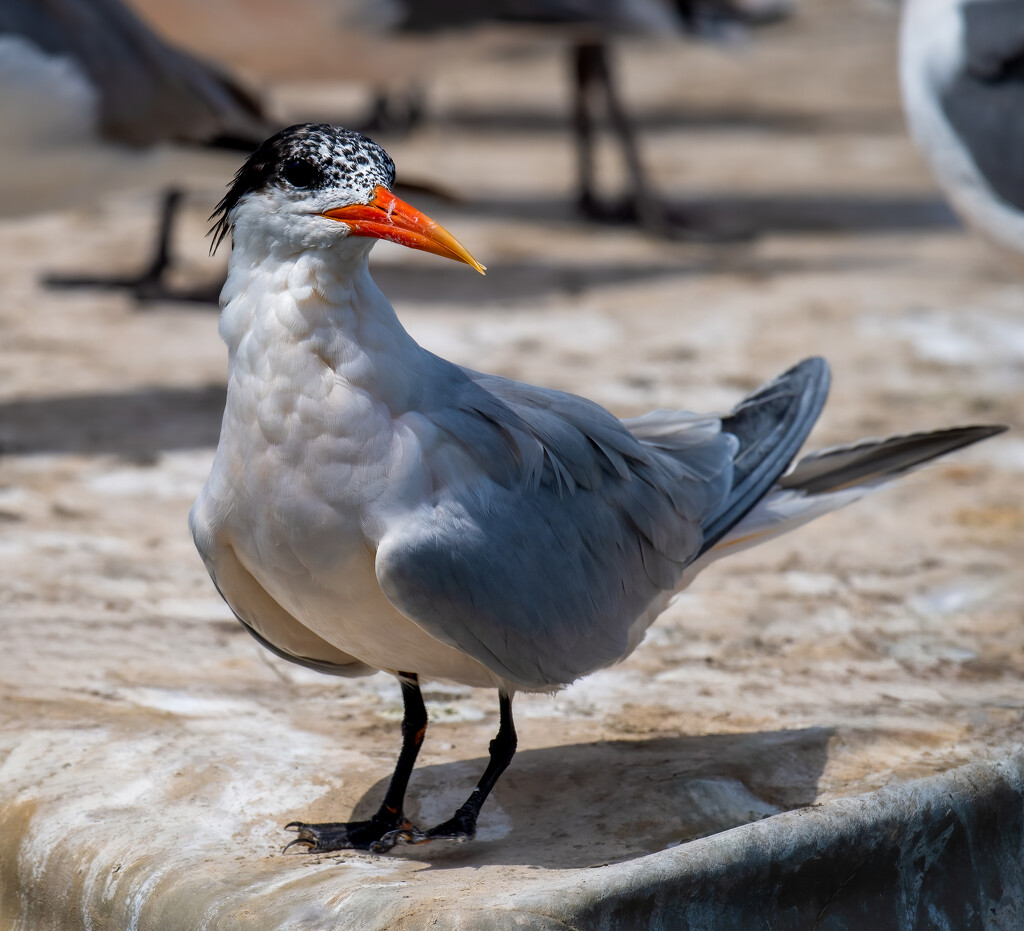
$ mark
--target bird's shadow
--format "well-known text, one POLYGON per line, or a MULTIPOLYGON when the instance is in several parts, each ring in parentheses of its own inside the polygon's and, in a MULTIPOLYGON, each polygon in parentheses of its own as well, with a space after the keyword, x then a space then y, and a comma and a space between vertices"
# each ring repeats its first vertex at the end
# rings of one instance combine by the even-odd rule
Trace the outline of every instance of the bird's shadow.
POLYGON ((473 308, 478 311, 506 312, 554 294, 582 295, 600 288, 649 284, 659 280, 682 280, 711 275, 731 274, 740 279, 762 280, 785 274, 806 274, 876 270, 889 261, 883 257, 834 256, 809 259, 781 256, 762 258, 741 244, 730 248, 725 247, 663 263, 618 263, 495 261, 488 269, 486 278, 476 275, 454 275, 442 265, 400 264, 376 266, 373 271, 375 281, 398 308, 411 303, 473 308))
MULTIPOLYGON (((693 224, 680 228, 681 238, 705 249, 659 262, 616 262, 490 259, 486 277, 461 272, 445 263, 382 263, 373 265, 373 279, 399 310, 409 304, 500 310, 555 295, 582 295, 597 289, 719 274, 760 279, 789 274, 806 274, 876 268, 880 259, 867 260, 850 257, 768 258, 754 254, 748 246, 761 234, 777 229, 792 232, 840 232, 862 225, 862 231, 897 232, 902 229, 955 228, 958 223, 945 205, 930 201, 887 203, 840 202, 823 199, 800 204, 767 200, 748 211, 740 201, 700 202, 672 207, 691 215, 693 224)), ((223 279, 210 279, 134 294, 139 308, 170 308, 204 305, 216 311, 223 279)), ((568 227, 579 222, 568 203, 563 211, 548 204, 516 202, 510 208, 519 218, 545 223, 545 218, 568 227)), ((121 279, 48 276, 46 283, 61 290, 119 288, 121 279)), ((465 213, 485 214, 488 205, 481 204, 465 213)), ((505 208, 495 207, 496 216, 505 208)))
POLYGON ((159 388, 121 393, 76 394, 42 398, 27 398, 0 403, 0 455, 47 453, 78 454, 113 454, 145 464, 154 462, 160 451, 214 447, 217 443, 226 394, 224 386, 203 386, 194 388, 159 388))
MULTIPOLYGON (((905 231, 957 229, 960 223, 950 206, 939 196, 896 193, 821 192, 769 194, 706 191, 699 194, 667 195, 661 201, 667 223, 662 238, 714 244, 750 241, 769 234, 847 233, 884 235, 905 231)), ((475 198, 447 209, 450 217, 461 211, 468 215, 545 223, 583 223, 572 201, 546 197, 517 196, 511 197, 475 198)), ((612 226, 634 225, 612 212, 603 225, 612 226)))
MULTIPOLYGON (((813 113, 790 109, 753 108, 718 103, 705 106, 650 106, 630 116, 634 129, 641 133, 732 131, 752 131, 796 135, 820 135, 858 132, 871 133, 901 132, 903 124, 899 114, 868 109, 813 113)), ((505 105, 500 108, 477 108, 466 105, 432 111, 427 118, 433 130, 485 134, 502 133, 525 133, 551 135, 568 135, 573 131, 569 113, 558 109, 505 105)), ((383 132, 382 138, 401 137, 408 134, 399 129, 390 136, 383 132)), ((358 122, 358 116, 347 116, 348 122, 358 122)), ((601 126, 606 132, 609 128, 602 122, 601 126)))
MULTIPOLYGON (((398 846, 390 854, 429 863, 432 868, 493 864, 525 864, 555 869, 588 867, 634 858, 814 802, 833 730, 819 727, 797 730, 582 743, 519 752, 482 810, 476 839, 472 843, 436 842, 424 846, 398 846)), ((406 815, 424 829, 449 817, 468 795, 487 763, 484 759, 418 767, 413 775, 406 806, 406 815)), ((387 785, 386 777, 365 792, 352 813, 353 820, 370 817, 379 805, 387 785)))
MULTIPOLYGON (((799 262, 750 258, 740 248, 770 234, 840 234, 883 235, 909 231, 958 229, 959 223, 950 206, 936 196, 909 194, 878 195, 840 192, 792 193, 769 195, 710 191, 695 195, 667 197, 659 201, 662 222, 645 232, 654 238, 719 248, 702 253, 678 255, 670 261, 640 263, 542 260, 501 260, 490 262, 487 278, 453 274, 451 269, 414 263, 374 264, 374 276, 379 286, 398 306, 406 302, 476 306, 498 306, 557 293, 580 294, 596 288, 731 270, 766 276, 804 271, 827 271, 830 259, 799 262)), ((523 222, 553 228, 623 229, 637 226, 637 219, 614 202, 605 205, 604 219, 583 218, 572 199, 546 196, 480 197, 451 203, 427 195, 423 206, 457 226, 460 217, 523 222)), ((57 289, 128 289, 140 306, 217 305, 222 279, 204 279, 185 284, 167 284, 133 277, 62 274, 45 275, 44 284, 57 289)))

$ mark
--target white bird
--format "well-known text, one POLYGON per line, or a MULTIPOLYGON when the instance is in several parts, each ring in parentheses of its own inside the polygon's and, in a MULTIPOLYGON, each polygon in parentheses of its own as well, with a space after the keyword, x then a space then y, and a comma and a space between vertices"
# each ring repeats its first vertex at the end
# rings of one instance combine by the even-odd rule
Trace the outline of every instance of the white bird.
POLYGON ((912 136, 942 188, 964 220, 1000 246, 1019 255, 1024 253, 1024 24, 1024 0, 909 0, 904 9, 901 32, 900 71, 904 107, 912 136))
POLYGON ((356 676, 384 670, 400 678, 405 707, 401 756, 379 812, 362 823, 294 824, 299 843, 317 852, 351 847, 384 851, 396 843, 473 837, 480 807, 516 749, 510 701, 517 691, 552 691, 629 655, 673 596, 713 560, 834 509, 936 456, 1002 431, 1001 427, 969 427, 861 443, 811 454, 786 471, 824 405, 829 378, 825 361, 809 358, 755 392, 725 417, 663 410, 623 422, 585 398, 476 372, 447 362, 416 344, 370 276, 367 255, 380 238, 482 267, 447 231, 390 193, 395 167, 386 152, 367 138, 344 129, 309 124, 288 128, 265 142, 240 170, 218 209, 214 244, 230 235, 233 243, 219 329, 229 349, 229 379, 222 431, 211 473, 189 516, 194 539, 216 586, 243 624, 265 647, 290 660, 336 675, 356 676), (418 683, 421 676, 499 689, 500 726, 485 773, 465 804, 445 823, 422 832, 403 818, 404 791, 428 722, 418 683))
MULTIPOLYGON (((250 153, 270 130, 257 98, 227 73, 164 42, 120 0, 5 0, 0 5, 0 155, 0 216, 15 216, 96 203, 114 191, 177 187, 197 169, 223 168, 209 156, 201 157, 193 149, 229 151, 236 165, 241 152, 250 153)), ((167 266, 172 217, 180 198, 176 189, 165 198, 155 254, 145 273, 133 278, 60 278, 54 283, 130 287, 142 298, 163 294, 162 276, 167 266)))

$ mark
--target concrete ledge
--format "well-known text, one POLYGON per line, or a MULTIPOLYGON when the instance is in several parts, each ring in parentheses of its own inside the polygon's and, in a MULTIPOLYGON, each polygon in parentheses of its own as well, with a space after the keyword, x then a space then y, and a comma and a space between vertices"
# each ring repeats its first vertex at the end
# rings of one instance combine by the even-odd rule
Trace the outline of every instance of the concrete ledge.
POLYGON ((496 924, 493 915, 460 921, 463 929, 506 927, 615 929, 786 928, 801 929, 1024 928, 1024 755, 998 763, 969 765, 936 777, 779 815, 635 861, 583 873, 571 881, 519 894, 507 925, 496 924), (533 924, 525 916, 538 916, 533 924))
POLYGON ((30 834, 34 811, 5 811, 6 852, 0 871, 0 917, 5 928, 172 929, 378 929, 564 929, 783 929, 1017 929, 1024 926, 1024 754, 998 763, 972 764, 939 776, 777 815, 632 861, 587 869, 542 871, 534 877, 490 874, 439 848, 415 861, 400 857, 374 858, 353 853, 327 858, 269 856, 230 875, 226 861, 246 859, 213 847, 210 856, 183 860, 176 850, 164 862, 149 856, 133 863, 108 862, 103 849, 83 850, 70 838, 57 838, 45 857, 29 865, 17 852, 16 832, 30 834))

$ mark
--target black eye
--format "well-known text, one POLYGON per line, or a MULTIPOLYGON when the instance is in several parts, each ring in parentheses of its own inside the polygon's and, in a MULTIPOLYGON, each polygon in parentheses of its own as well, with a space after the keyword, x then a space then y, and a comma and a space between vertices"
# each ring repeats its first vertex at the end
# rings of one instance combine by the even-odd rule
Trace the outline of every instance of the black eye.
POLYGON ((319 172, 316 166, 309 161, 301 160, 292 160, 285 163, 281 170, 281 178, 295 188, 302 189, 309 188, 315 185, 319 179, 319 172))

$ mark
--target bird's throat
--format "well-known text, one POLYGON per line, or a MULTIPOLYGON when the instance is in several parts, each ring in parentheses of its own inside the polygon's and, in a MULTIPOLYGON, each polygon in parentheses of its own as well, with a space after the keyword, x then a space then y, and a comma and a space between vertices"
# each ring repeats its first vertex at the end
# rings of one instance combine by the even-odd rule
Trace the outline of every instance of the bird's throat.
POLYGON ((278 382, 284 390, 296 392, 295 378, 306 377, 342 381, 395 411, 404 412, 418 392, 416 384, 425 353, 404 328, 391 305, 370 276, 366 248, 346 254, 344 250, 307 250, 295 256, 266 255, 262 261, 232 261, 222 295, 221 334, 229 348, 229 367, 233 376, 247 373, 265 380, 267 392, 278 382))

